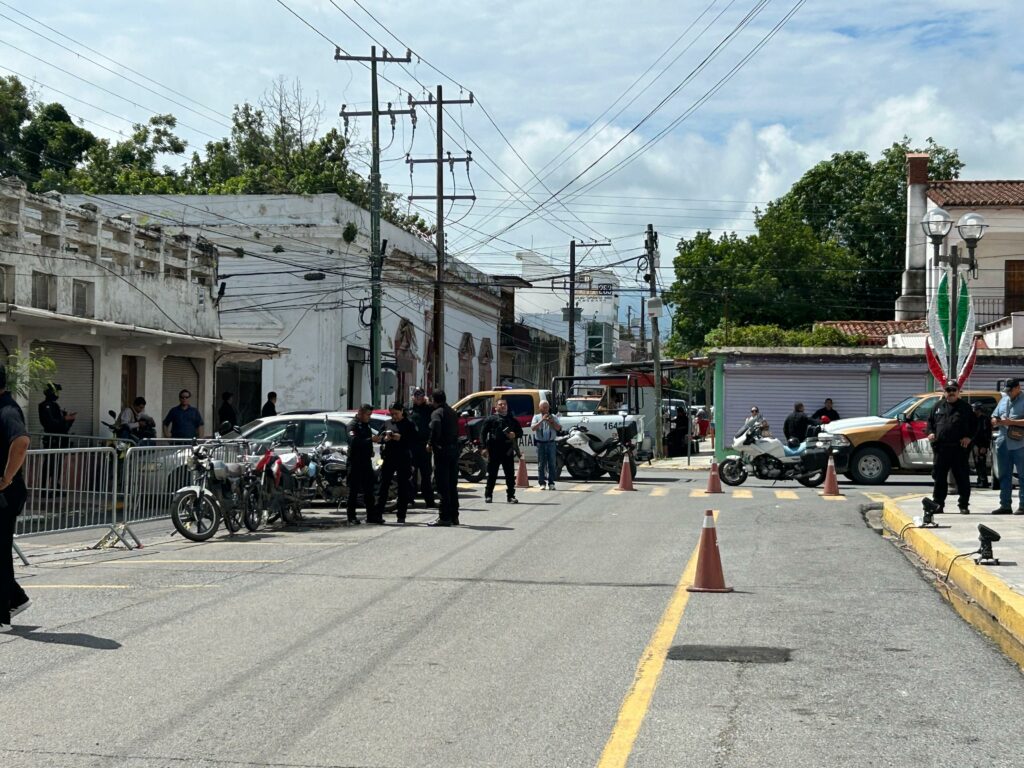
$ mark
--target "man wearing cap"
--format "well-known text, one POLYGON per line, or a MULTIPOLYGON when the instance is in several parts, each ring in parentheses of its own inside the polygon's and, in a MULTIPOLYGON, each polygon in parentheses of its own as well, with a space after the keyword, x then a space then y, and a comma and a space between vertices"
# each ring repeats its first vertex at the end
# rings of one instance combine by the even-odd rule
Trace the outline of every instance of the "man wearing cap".
POLYGON ((968 451, 976 431, 975 419, 970 405, 959 398, 960 388, 956 380, 947 380, 944 388, 945 398, 936 405, 928 419, 928 439, 932 446, 934 454, 933 474, 934 482, 932 498, 941 512, 948 492, 948 474, 952 472, 959 492, 958 507, 960 514, 968 514, 971 489, 968 459, 968 451))
MULTIPOLYGON (((43 447, 50 449, 63 449, 69 447, 68 435, 77 415, 61 408, 58 402, 59 394, 62 389, 61 384, 49 384, 44 391, 44 400, 38 404, 39 419, 44 432, 43 447)), ((44 475, 47 479, 51 489, 57 487, 55 481, 60 479, 61 471, 61 454, 47 454, 44 460, 44 475)))
POLYGON ((1022 480, 1020 487, 1017 514, 1024 514, 1024 397, 1021 397, 1020 379, 1012 378, 1005 382, 1003 396, 993 412, 991 422, 994 429, 998 429, 995 435, 995 455, 998 471, 998 481, 1000 492, 999 507, 991 514, 1010 514, 1012 510, 1012 496, 1013 476, 1014 470, 1022 480))
POLYGON ((424 389, 415 388, 412 395, 412 405, 408 410, 408 418, 416 428, 417 437, 412 447, 413 490, 415 495, 418 490, 421 494, 426 508, 434 507, 435 503, 432 476, 431 458, 429 447, 431 432, 430 422, 434 407, 427 401, 424 389), (416 475, 418 475, 418 488, 417 486, 416 475))

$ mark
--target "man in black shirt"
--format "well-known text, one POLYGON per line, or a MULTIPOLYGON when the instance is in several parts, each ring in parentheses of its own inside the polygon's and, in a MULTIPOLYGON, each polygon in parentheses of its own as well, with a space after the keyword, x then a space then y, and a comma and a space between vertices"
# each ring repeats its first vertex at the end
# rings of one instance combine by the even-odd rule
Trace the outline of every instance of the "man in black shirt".
POLYGON ((506 399, 500 399, 495 406, 495 412, 482 421, 480 435, 480 439, 484 448, 482 452, 488 463, 485 493, 485 502, 491 504, 499 467, 503 469, 507 488, 507 502, 518 503, 515 494, 515 479, 514 458, 517 451, 518 443, 523 434, 522 428, 518 421, 508 413, 508 405, 506 399))
POLYGON ((434 460, 434 469, 439 500, 439 517, 429 525, 445 527, 459 524, 458 477, 458 416, 446 401, 446 393, 442 390, 434 390, 432 397, 435 408, 431 416, 430 427, 430 447, 434 460))
POLYGON ((830 422, 839 420, 840 416, 837 411, 833 409, 833 402, 831 398, 827 398, 824 402, 824 406, 813 413, 812 418, 814 421, 819 422, 823 416, 827 416, 830 422))
POLYGON ((363 404, 347 427, 349 440, 348 453, 347 482, 348 486, 347 517, 349 524, 356 525, 360 522, 356 513, 358 498, 361 492, 367 513, 367 523, 383 524, 383 518, 377 514, 374 499, 374 489, 376 478, 372 464, 373 444, 380 442, 380 437, 373 434, 369 422, 373 407, 368 404, 363 404))
POLYGON ((399 524, 405 524, 411 493, 411 483, 412 449, 418 438, 416 428, 406 416, 404 405, 397 403, 390 407, 392 427, 381 435, 383 461, 380 474, 380 491, 375 522, 383 522, 383 515, 392 479, 397 479, 397 502, 396 517, 399 524))
POLYGON ((277 415, 276 407, 277 393, 273 391, 269 391, 267 397, 267 402, 262 406, 261 413, 261 418, 264 418, 277 415))
MULTIPOLYGON (((60 384, 49 384, 44 391, 44 400, 37 405, 40 423, 44 432, 43 448, 64 449, 69 446, 68 434, 74 423, 76 415, 61 408, 58 402, 59 394, 62 388, 60 384)), ((56 489, 62 473, 62 454, 49 454, 44 459, 43 475, 47 480, 47 487, 52 490, 56 489)))
POLYGON ((794 411, 785 419, 783 429, 787 441, 803 442, 807 436, 807 429, 811 425, 811 421, 805 412, 803 403, 799 402, 794 404, 794 411))
POLYGON ((30 600, 15 579, 13 556, 13 544, 16 521, 27 500, 27 490, 23 475, 22 468, 30 442, 21 409, 7 390, 7 373, 5 368, 0 367, 0 468, 3 472, 0 476, 0 632, 11 631, 11 618, 30 606, 30 600))
POLYGON ((414 478, 418 475, 419 492, 422 493, 425 507, 429 508, 435 506, 430 453, 428 448, 430 437, 430 422, 434 407, 427 402, 424 390, 420 388, 415 388, 412 398, 413 404, 409 410, 407 416, 416 429, 417 436, 411 447, 414 478))
POLYGON ((948 474, 952 472, 959 492, 958 506, 960 514, 969 514, 969 504, 971 489, 968 460, 968 450, 977 431, 974 415, 970 406, 959 398, 959 384, 951 379, 945 383, 945 398, 936 405, 928 419, 928 437, 934 452, 933 476, 934 484, 932 499, 941 512, 948 493, 948 474))

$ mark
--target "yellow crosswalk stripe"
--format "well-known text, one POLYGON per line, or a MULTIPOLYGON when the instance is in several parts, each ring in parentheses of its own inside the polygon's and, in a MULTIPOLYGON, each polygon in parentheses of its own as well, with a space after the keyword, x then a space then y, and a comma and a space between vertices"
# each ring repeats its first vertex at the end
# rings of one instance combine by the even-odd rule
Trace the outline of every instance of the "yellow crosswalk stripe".
POLYGON ((822 495, 821 498, 827 501, 847 501, 847 497, 842 495, 836 496, 822 495))
POLYGON ((579 492, 589 491, 594 487, 588 484, 581 483, 571 487, 569 491, 579 492))
POLYGON ((616 495, 624 493, 616 487, 612 487, 605 491, 603 495, 616 495))
POLYGON ((737 489, 732 492, 732 498, 737 499, 753 499, 753 493, 751 490, 737 489))
POLYGON ((692 489, 689 494, 690 498, 700 498, 708 495, 705 490, 699 489, 692 489))
POLYGON ((774 492, 777 499, 784 500, 798 500, 799 498, 798 494, 794 491, 790 490, 775 490, 774 492))
POLYGON ((660 497, 667 496, 668 492, 668 488, 663 486, 661 487, 656 487, 651 490, 650 496, 655 497, 660 497))

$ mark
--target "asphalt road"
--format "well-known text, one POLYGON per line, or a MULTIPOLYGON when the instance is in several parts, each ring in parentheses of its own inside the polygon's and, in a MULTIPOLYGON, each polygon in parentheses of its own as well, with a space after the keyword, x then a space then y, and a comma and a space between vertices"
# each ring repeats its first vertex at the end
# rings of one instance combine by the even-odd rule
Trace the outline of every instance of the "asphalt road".
POLYGON ((858 506, 867 499, 847 485, 845 501, 824 501, 808 488, 747 483, 742 493, 700 498, 704 476, 680 471, 653 476, 642 468, 637 492, 614 494, 610 483, 562 484, 557 492, 521 491, 520 505, 483 505, 479 486, 464 495, 461 528, 334 526, 217 538, 202 545, 166 540, 141 550, 79 553, 19 571, 35 602, 16 635, 0 636, 0 764, 8 768, 199 766, 794 766, 1020 766, 1024 681, 1016 667, 955 615, 901 553, 864 525, 858 506), (679 586, 696 548, 705 508, 718 509, 718 541, 731 594, 689 594, 679 586), (751 655, 790 657, 776 664, 692 659, 751 655))

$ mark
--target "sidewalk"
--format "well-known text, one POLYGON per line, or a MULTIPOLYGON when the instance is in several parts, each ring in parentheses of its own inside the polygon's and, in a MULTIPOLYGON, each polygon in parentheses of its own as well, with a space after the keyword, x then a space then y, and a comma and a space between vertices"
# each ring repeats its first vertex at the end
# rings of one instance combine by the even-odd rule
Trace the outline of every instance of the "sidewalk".
MULTIPOLYGON (((694 471, 707 472, 713 461, 713 453, 708 452, 689 457, 689 464, 687 456, 653 460, 651 467, 654 469, 694 471)), ((642 464, 641 467, 646 466, 642 464)))
POLYGON ((990 515, 989 511, 998 507, 998 491, 973 489, 971 499, 972 515, 948 514, 935 515, 936 528, 917 528, 916 517, 919 522, 922 510, 920 494, 892 497, 872 493, 873 498, 883 502, 882 522, 888 533, 897 537, 936 573, 936 587, 962 617, 992 639, 1020 666, 1024 669, 1024 515, 990 515), (976 565, 973 556, 956 557, 977 550, 979 545, 979 523, 1000 533, 1001 540, 993 544, 994 556, 1000 561, 1000 565, 976 565))

